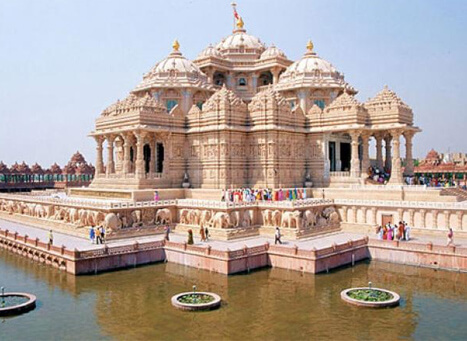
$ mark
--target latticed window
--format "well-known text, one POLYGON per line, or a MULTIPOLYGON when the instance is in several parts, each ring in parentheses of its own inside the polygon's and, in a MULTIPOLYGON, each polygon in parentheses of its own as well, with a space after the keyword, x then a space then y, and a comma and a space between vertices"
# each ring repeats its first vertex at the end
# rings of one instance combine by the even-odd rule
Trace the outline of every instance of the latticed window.
POLYGON ((238 83, 239 86, 246 86, 247 84, 247 82, 245 78, 239 78, 238 83))
POLYGON ((179 103, 177 102, 179 101, 175 100, 169 99, 171 100, 167 100, 166 103, 167 112, 170 113, 173 108, 179 103))

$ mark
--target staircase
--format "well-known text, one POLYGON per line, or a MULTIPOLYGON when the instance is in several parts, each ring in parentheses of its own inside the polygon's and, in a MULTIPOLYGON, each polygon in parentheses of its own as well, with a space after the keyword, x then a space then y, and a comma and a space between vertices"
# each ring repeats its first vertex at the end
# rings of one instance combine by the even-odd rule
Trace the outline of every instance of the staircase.
POLYGON ((443 188, 441 191, 440 195, 445 196, 455 196, 457 199, 457 201, 467 201, 467 190, 466 190, 459 188, 443 188))

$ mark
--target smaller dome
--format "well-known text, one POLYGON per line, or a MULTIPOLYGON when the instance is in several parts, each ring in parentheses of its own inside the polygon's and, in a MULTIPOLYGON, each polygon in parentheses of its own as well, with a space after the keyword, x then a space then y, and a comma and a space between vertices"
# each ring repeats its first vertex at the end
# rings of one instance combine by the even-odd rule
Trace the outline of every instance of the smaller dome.
POLYGON ((260 59, 264 60, 265 59, 280 57, 283 58, 287 58, 284 52, 273 44, 265 50, 261 55, 260 59))
POLYGON ((222 54, 211 44, 209 44, 209 46, 204 49, 198 56, 197 59, 199 59, 207 57, 213 57, 222 58, 222 54))
POLYGON ((154 88, 179 87, 179 88, 188 87, 203 89, 212 89, 205 74, 200 70, 198 66, 191 61, 185 58, 179 50, 179 44, 176 40, 173 45, 173 50, 168 57, 159 62, 147 73, 143 77, 143 81, 133 90, 134 92, 154 88))

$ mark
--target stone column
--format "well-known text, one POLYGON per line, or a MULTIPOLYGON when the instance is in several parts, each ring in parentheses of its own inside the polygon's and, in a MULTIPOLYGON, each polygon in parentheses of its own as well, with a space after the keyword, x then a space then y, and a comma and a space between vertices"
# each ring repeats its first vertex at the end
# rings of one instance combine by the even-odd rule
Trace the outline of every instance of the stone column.
POLYGON ((445 212, 444 210, 445 226, 446 228, 450 228, 451 227, 450 224, 450 218, 451 212, 447 210, 445 212))
POLYGON ((376 164, 378 169, 383 170, 384 167, 382 153, 382 138, 383 138, 381 133, 377 133, 375 134, 376 144, 376 158, 377 164, 376 164))
POLYGON ((432 228, 437 229, 438 227, 438 212, 439 214, 438 210, 432 210, 432 228))
POLYGON ((374 225, 378 224, 377 223, 377 211, 376 207, 372 207, 371 210, 371 212, 372 216, 371 214, 372 219, 371 223, 374 225))
POLYGON ((369 151, 369 140, 370 136, 369 133, 365 132, 361 134, 362 140, 362 145, 363 149, 362 156, 362 165, 361 174, 364 179, 368 176, 368 170, 370 166, 369 151))
POLYGON ((123 135, 124 142, 123 147, 124 150, 123 171, 124 174, 128 174, 131 173, 131 163, 130 156, 131 140, 131 136, 129 133, 123 135))
POLYGON ((344 222, 348 222, 348 208, 347 206, 343 206, 342 209, 342 218, 344 222))
POLYGON ((396 130, 391 132, 393 139, 393 154, 391 166, 391 177, 389 181, 390 184, 395 184, 399 185, 403 184, 403 179, 402 174, 400 154, 400 135, 401 135, 399 131, 396 130))
POLYGON ((136 148, 136 153, 135 172, 138 178, 143 178, 145 173, 144 168, 144 152, 143 154, 144 143, 145 133, 143 132, 138 132, 135 134, 137 139, 136 148))
POLYGON ((362 223, 366 224, 367 222, 367 207, 362 207, 361 209, 363 217, 363 219, 362 223))
POLYGON ((305 113, 309 112, 308 111, 308 99, 309 91, 307 90, 299 90, 298 92, 297 90, 297 95, 299 102, 300 103, 298 103, 304 112, 305 113))
POLYGON ((398 221, 394 223, 396 223, 398 224, 399 221, 403 221, 403 209, 400 208, 397 210, 398 214, 398 221))
POLYGON ((191 108, 193 104, 193 99, 191 90, 186 89, 182 91, 182 104, 181 108, 184 114, 185 113, 186 115, 191 108))
POLYGON ((404 174, 408 176, 413 176, 414 174, 414 166, 412 150, 413 146, 412 140, 414 135, 414 133, 410 131, 407 131, 403 133, 406 141, 406 163, 405 170, 404 174))
POLYGON ((462 221, 463 223, 463 214, 465 214, 461 211, 457 211, 456 213, 457 217, 457 229, 461 231, 463 230, 462 221))
POLYGON ((279 80, 279 77, 280 69, 274 68, 271 71, 271 72, 273 76, 273 84, 277 84, 279 80))
POLYGON ((409 221, 408 223, 410 227, 413 227, 414 225, 414 218, 415 210, 413 209, 409 209, 409 221))
POLYGON ((324 172, 323 176, 325 179, 329 179, 330 174, 330 170, 329 151, 329 134, 324 133, 323 136, 323 145, 324 165, 324 172))
POLYGON ((104 173, 103 154, 103 143, 104 139, 103 136, 94 136, 95 139, 97 144, 96 151, 97 149, 96 162, 96 175, 100 175, 100 174, 104 173))
POLYGON ((421 222, 421 226, 419 227, 424 228, 428 227, 426 225, 426 210, 422 209, 420 210, 421 222))
POLYGON ((356 206, 352 206, 353 222, 353 223, 357 223, 357 219, 358 217, 357 212, 357 208, 356 206))
POLYGON ((258 86, 258 73, 253 73, 251 77, 252 77, 251 86, 251 90, 256 94, 258 86))
POLYGON ((114 153, 114 144, 115 136, 113 135, 106 135, 107 145, 107 161, 106 174, 109 175, 115 173, 114 153))
POLYGON ((385 165, 384 165, 387 170, 390 170, 391 166, 391 159, 392 161, 391 152, 391 145, 392 137, 389 135, 388 135, 384 138, 385 142, 385 149, 386 153, 385 160, 385 165))
POLYGON ((358 151, 359 143, 359 139, 360 133, 357 131, 352 131, 351 133, 350 131, 351 141, 351 168, 350 173, 351 177, 358 178, 360 175, 360 165, 358 151))

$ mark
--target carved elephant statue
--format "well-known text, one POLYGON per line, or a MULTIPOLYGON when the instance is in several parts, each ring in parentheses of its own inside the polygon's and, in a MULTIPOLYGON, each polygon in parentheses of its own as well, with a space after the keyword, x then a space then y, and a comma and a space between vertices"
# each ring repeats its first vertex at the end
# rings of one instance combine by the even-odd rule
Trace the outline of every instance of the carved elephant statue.
POLYGON ((86 226, 88 222, 88 217, 89 213, 88 210, 82 209, 78 211, 79 218, 78 223, 78 227, 86 226))
POLYGON ((190 210, 188 209, 181 209, 180 214, 180 223, 183 224, 189 224, 189 216, 190 210))
POLYGON ((328 223, 331 224, 338 224, 340 222, 340 218, 338 213, 339 212, 335 211, 331 213, 328 218, 328 223))
POLYGON ((229 214, 228 214, 224 212, 216 212, 213 217, 212 222, 212 227, 215 228, 227 228, 231 225, 230 218, 229 214))
POLYGON ((53 219, 56 220, 65 220, 67 213, 67 211, 62 207, 57 207, 54 214, 53 219))
POLYGON ((43 206, 39 204, 35 206, 34 211, 34 216, 40 218, 44 218, 46 216, 46 212, 43 206))
POLYGON ((292 212, 288 211, 287 211, 282 214, 282 219, 281 226, 290 228, 295 227, 300 227, 301 225, 301 212, 297 210, 292 212))
POLYGON ((108 213, 105 217, 103 223, 104 228, 105 228, 107 233, 109 233, 116 230, 121 229, 122 225, 121 221, 117 216, 115 213, 108 213))
POLYGON ((251 226, 252 221, 252 217, 250 212, 249 210, 245 210, 243 213, 243 218, 242 225, 243 227, 247 227, 251 226))
POLYGON ((310 228, 316 225, 316 214, 314 211, 310 210, 306 210, 304 213, 303 222, 303 228, 310 228))
POLYGON ((239 226, 241 221, 240 220, 240 212, 238 211, 232 211, 230 214, 230 224, 234 227, 235 227, 239 226))
POLYGON ((210 222, 212 217, 212 212, 209 210, 205 210, 201 212, 200 225, 201 227, 205 227, 205 226, 209 225, 210 222))
POLYGON ((170 224, 172 221, 172 215, 170 210, 166 208, 162 208, 164 209, 159 209, 156 214, 156 224, 170 224))
POLYGON ((264 226, 271 226, 272 224, 272 211, 268 209, 262 211, 263 223, 264 226))
POLYGON ((192 225, 199 225, 200 221, 200 211, 195 209, 191 209, 189 213, 189 223, 192 225))
POLYGON ((141 210, 135 210, 131 212, 131 215, 132 227, 138 227, 142 225, 142 214, 141 210))
POLYGON ((271 222, 271 226, 279 226, 281 225, 281 221, 282 215, 281 211, 277 210, 276 210, 272 212, 271 222))
MULTIPOLYGON (((75 208, 70 208, 66 210, 67 214, 66 215, 65 220, 70 223, 75 224, 80 222, 80 217, 79 210, 75 208)), ((84 226, 86 222, 85 221, 83 226, 84 226)))

